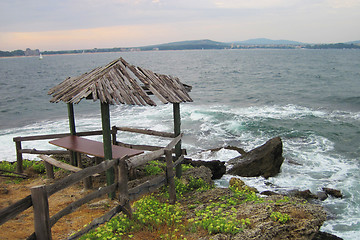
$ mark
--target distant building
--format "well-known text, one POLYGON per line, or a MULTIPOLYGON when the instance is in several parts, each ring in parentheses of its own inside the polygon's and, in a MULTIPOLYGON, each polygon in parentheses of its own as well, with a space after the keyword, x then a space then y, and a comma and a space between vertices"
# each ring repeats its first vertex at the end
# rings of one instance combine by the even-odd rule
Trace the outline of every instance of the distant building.
POLYGON ((39 56, 40 54, 40 50, 38 49, 32 50, 29 48, 27 48, 24 53, 25 53, 25 56, 39 56))

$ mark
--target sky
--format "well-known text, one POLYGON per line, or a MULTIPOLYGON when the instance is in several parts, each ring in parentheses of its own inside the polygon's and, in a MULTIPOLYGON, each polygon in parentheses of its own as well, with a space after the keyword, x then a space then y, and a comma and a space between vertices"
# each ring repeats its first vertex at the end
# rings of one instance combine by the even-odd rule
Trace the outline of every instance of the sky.
POLYGON ((360 40, 360 0, 0 0, 0 50, 9 51, 20 49, 61 50, 124 47, 135 47, 179 41, 207 39, 224 42, 241 41, 256 38, 267 38, 275 40, 283 39, 311 43, 334 43, 360 40))

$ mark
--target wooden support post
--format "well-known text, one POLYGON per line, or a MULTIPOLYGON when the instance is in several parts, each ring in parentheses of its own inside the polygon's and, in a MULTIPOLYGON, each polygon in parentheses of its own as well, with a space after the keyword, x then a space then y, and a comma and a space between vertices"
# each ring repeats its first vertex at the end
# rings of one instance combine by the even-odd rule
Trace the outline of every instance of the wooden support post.
POLYGON ((76 153, 77 163, 77 167, 82 168, 83 168, 81 157, 81 153, 78 152, 74 152, 76 153))
POLYGON ((17 141, 15 142, 16 146, 17 162, 17 172, 19 173, 23 173, 23 159, 21 149, 22 151, 21 141, 17 141))
MULTIPOLYGON (((75 118, 73 104, 71 103, 69 103, 67 104, 68 108, 68 112, 69 126, 71 135, 76 135, 75 118)), ((77 166, 77 156, 76 152, 70 151, 70 164, 74 166, 77 166)))
POLYGON ((31 187, 31 196, 33 205, 34 215, 34 224, 36 239, 39 240, 52 240, 50 222, 48 201, 46 188, 45 184, 41 186, 31 187))
POLYGON ((172 150, 165 150, 166 164, 166 175, 169 192, 169 198, 170 196, 169 203, 171 204, 175 204, 176 200, 176 194, 174 177, 173 164, 172 150))
POLYGON ((53 165, 52 165, 49 163, 45 161, 44 161, 46 172, 47 178, 49 179, 53 179, 55 178, 54 174, 53 165))
POLYGON ((92 177, 90 176, 86 178, 82 181, 84 181, 84 185, 86 190, 92 189, 93 185, 92 184, 92 177))
POLYGON ((118 127, 114 126, 112 128, 112 143, 113 145, 117 145, 117 128, 118 127))
MULTIPOLYGON (((110 117, 109 104, 105 103, 101 103, 101 113, 102 123, 103 137, 104 157, 105 160, 112 160, 112 151, 111 136, 110 121, 110 117)), ((114 168, 111 168, 106 171, 106 175, 107 185, 108 186, 112 185, 114 182, 114 168)), ((114 198, 116 193, 112 193, 108 195, 110 198, 114 198)))
POLYGON ((131 220, 132 216, 132 212, 131 208, 130 203, 128 188, 128 170, 126 162, 127 156, 123 157, 125 158, 119 159, 119 163, 117 167, 118 169, 117 171, 118 175, 117 179, 118 181, 119 197, 119 201, 121 207, 122 206, 124 212, 131 220))
MULTIPOLYGON (((180 104, 178 103, 173 103, 173 108, 174 126, 174 131, 175 137, 179 136, 181 133, 181 123, 180 108, 180 104)), ((176 144, 175 149, 175 151, 176 159, 180 157, 182 155, 181 146, 181 140, 176 144)), ((176 165, 176 176, 177 178, 181 178, 182 172, 182 167, 180 163, 177 167, 176 165)))

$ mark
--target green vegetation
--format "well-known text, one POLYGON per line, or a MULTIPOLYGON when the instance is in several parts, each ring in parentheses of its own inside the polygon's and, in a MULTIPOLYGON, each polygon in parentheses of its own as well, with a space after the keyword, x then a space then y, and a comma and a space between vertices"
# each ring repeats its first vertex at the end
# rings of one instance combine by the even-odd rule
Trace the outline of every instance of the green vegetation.
MULTIPOLYGON (((236 188, 230 188, 233 193, 229 196, 224 196, 215 201, 201 202, 197 201, 185 208, 178 202, 174 205, 170 205, 167 200, 169 197, 165 186, 162 191, 156 194, 148 195, 133 203, 132 207, 133 211, 133 218, 129 219, 121 213, 102 226, 79 238, 84 240, 99 239, 129 239, 144 234, 151 236, 155 239, 186 239, 187 235, 205 231, 209 234, 223 233, 232 235, 240 232, 252 224, 248 218, 243 219, 238 216, 236 206, 245 202, 252 201, 255 203, 260 203, 266 201, 259 197, 252 190, 239 190, 236 188), (186 209, 194 211, 193 217, 187 218, 186 209)), ((204 180, 195 178, 190 178, 187 185, 177 178, 175 182, 176 186, 176 192, 179 200, 184 199, 189 199, 194 192, 202 192, 213 188, 214 186, 207 184, 204 180)), ((274 214, 277 220, 282 223, 287 221, 289 218, 285 213, 280 216, 274 214)))
POLYGON ((290 220, 290 216, 288 214, 284 213, 285 214, 278 212, 272 212, 270 216, 270 217, 272 220, 283 224, 289 221, 290 220))
MULTIPOLYGON (((166 163, 160 161, 154 160, 153 161, 149 161, 148 164, 145 165, 144 169, 145 173, 147 176, 154 175, 163 174, 166 168, 166 163)), ((189 164, 182 164, 182 171, 185 171, 191 168, 194 168, 189 164)))
POLYGON ((153 160, 154 161, 150 161, 144 168, 146 175, 156 175, 164 173, 164 168, 165 170, 166 164, 164 163, 159 161, 153 160))
MULTIPOLYGON (((23 160, 23 166, 24 170, 30 169, 32 170, 36 173, 44 173, 45 171, 45 167, 42 161, 23 160)), ((1 162, 0 163, 0 170, 10 171, 11 172, 15 172, 17 167, 17 162, 13 162, 3 161, 1 162)))

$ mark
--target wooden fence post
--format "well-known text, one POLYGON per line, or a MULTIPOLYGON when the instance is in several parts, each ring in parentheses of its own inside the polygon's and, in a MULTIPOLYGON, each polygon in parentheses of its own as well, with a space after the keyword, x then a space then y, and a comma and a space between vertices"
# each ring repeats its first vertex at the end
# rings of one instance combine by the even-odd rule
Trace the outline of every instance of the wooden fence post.
POLYGON ((22 151, 21 141, 17 141, 15 142, 16 146, 17 162, 17 172, 19 173, 23 173, 23 161, 22 154, 21 149, 22 151))
POLYGON ((36 239, 39 240, 52 240, 50 222, 48 201, 46 188, 45 184, 41 186, 36 186, 31 188, 31 196, 33 205, 34 215, 34 224, 36 239))
POLYGON ((172 151, 170 150, 165 150, 166 164, 166 175, 169 191, 169 196, 170 198, 169 203, 171 204, 175 204, 176 200, 176 198, 175 184, 174 177, 173 162, 172 151))
POLYGON ((45 161, 43 161, 45 166, 47 178, 49 179, 53 179, 55 178, 54 174, 53 165, 52 165, 49 163, 45 161))
POLYGON ((127 156, 123 157, 125 158, 119 159, 119 163, 117 167, 118 169, 117 174, 118 172, 118 178, 117 176, 118 181, 119 197, 120 206, 121 205, 125 214, 131 219, 132 217, 132 212, 131 208, 130 203, 128 188, 128 170, 126 162, 127 156))

